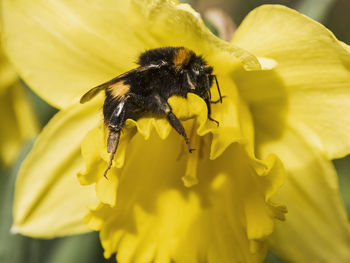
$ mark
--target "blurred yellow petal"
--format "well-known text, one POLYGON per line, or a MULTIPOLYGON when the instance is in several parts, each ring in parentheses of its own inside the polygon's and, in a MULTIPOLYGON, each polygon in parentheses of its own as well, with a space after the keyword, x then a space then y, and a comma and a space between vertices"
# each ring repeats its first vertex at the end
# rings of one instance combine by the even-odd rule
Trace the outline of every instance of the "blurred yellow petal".
POLYGON ((7 167, 15 160, 23 143, 38 133, 39 125, 29 101, 25 90, 18 82, 18 78, 14 70, 9 63, 3 51, 1 43, 0 44, 0 118, 2 122, 0 132, 0 165, 7 167))
POLYGON ((51 104, 57 107, 65 107, 77 101, 90 88, 136 66, 134 63, 140 53, 147 49, 169 45, 176 46, 182 45, 192 49, 199 54, 209 54, 207 60, 220 72, 228 72, 242 63, 248 69, 259 69, 260 65, 257 59, 245 51, 219 39, 210 32, 205 26, 199 15, 187 5, 181 4, 171 1, 117 1, 109 0, 94 2, 49 1, 43 0, 30 1, 22 0, 5 0, 3 4, 4 37, 7 53, 23 79, 43 98, 51 104))
POLYGON ((49 237, 80 233, 89 231, 83 223, 83 218, 88 210, 88 205, 94 204, 96 198, 94 189, 88 186, 81 186, 78 181, 75 175, 84 166, 80 151, 80 145, 83 138, 89 129, 96 126, 101 117, 100 113, 95 111, 96 107, 96 103, 84 105, 76 105, 61 111, 55 115, 39 136, 32 150, 25 160, 20 170, 16 186, 14 205, 14 230, 23 234, 39 237, 49 238, 49 237))
POLYGON ((0 96, 2 95, 2 91, 3 93, 6 89, 8 87, 14 83, 15 83, 17 79, 17 75, 14 70, 9 63, 8 60, 5 55, 3 49, 1 42, 0 43, 0 96))
POLYGON ((14 161, 18 154, 23 143, 27 140, 34 137, 38 132, 39 128, 39 124, 35 116, 27 96, 26 90, 18 83, 14 83, 11 85, 6 87, 0 94, 0 118, 2 123, 0 131, 0 161, 5 167, 10 165, 14 161))
MULTIPOLYGON (((291 129, 277 142, 269 143, 260 145, 261 154, 265 155, 271 152, 276 153, 281 159, 287 171, 287 179, 285 185, 279 190, 275 196, 276 200, 287 205, 288 209, 286 220, 282 223, 277 222, 275 231, 271 237, 272 248, 283 258, 290 262, 335 262, 344 263, 350 261, 350 228, 347 215, 339 194, 337 176, 335 170, 331 162, 326 159, 311 143, 303 139, 301 135, 296 131, 291 129)), ((261 134, 262 141, 270 141, 263 136, 269 137, 269 134, 261 134)))
POLYGON ((350 53, 346 45, 338 41, 333 34, 322 25, 291 9, 276 5, 267 5, 256 9, 249 14, 235 33, 232 43, 244 48, 256 55, 274 59, 278 65, 269 73, 261 72, 243 73, 237 77, 238 85, 244 97, 252 104, 253 114, 258 123, 266 123, 263 128, 269 130, 280 136, 282 123, 288 118, 290 124, 316 148, 330 158, 342 157, 350 152, 350 114, 348 114, 350 102, 350 53))

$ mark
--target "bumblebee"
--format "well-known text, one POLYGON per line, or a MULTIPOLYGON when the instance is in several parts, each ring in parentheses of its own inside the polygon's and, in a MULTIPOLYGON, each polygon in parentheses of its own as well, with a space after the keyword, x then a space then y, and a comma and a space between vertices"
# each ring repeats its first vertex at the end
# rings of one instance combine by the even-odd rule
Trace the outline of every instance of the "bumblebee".
POLYGON ((109 164, 104 173, 105 178, 112 164, 118 146, 121 130, 126 120, 130 118, 136 120, 148 113, 167 118, 172 127, 184 138, 190 153, 195 149, 191 148, 190 143, 183 126, 179 120, 174 114, 170 106, 167 101, 169 97, 176 95, 181 96, 186 98, 188 93, 193 93, 199 96, 205 101, 208 111, 208 119, 219 124, 217 121, 211 118, 211 103, 223 102, 216 76, 212 74, 213 70, 202 57, 197 55, 191 50, 185 47, 166 47, 153 49, 146 51, 140 55, 137 63, 138 67, 120 75, 98 86, 93 88, 81 97, 80 103, 85 103, 97 95, 100 91, 105 90, 106 96, 103 107, 104 123, 109 132, 107 142, 107 151, 111 154, 109 164), (220 99, 215 102, 211 102, 211 93, 210 89, 214 80, 216 84, 220 99))

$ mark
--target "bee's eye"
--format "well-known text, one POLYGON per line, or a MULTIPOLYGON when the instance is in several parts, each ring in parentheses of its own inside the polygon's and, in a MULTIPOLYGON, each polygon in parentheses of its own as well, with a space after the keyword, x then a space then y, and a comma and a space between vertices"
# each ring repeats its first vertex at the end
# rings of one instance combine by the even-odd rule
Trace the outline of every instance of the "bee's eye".
POLYGON ((200 74, 199 70, 195 69, 192 70, 195 74, 196 75, 198 76, 200 74))

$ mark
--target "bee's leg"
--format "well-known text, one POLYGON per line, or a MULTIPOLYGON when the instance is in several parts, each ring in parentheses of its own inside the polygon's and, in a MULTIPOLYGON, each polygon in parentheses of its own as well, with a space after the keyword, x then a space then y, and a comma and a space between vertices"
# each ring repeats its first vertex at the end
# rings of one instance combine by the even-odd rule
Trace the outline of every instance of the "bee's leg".
POLYGON ((167 118, 169 122, 172 126, 179 134, 183 136, 187 145, 188 149, 190 153, 194 150, 190 145, 189 140, 185 132, 185 130, 181 123, 178 119, 173 113, 170 106, 167 102, 166 99, 162 98, 159 94, 154 94, 153 96, 147 97, 141 96, 137 94, 131 93, 129 95, 131 99, 132 99, 139 105, 144 107, 153 112, 157 114, 166 114, 167 118))
MULTIPOLYGON (((189 152, 191 153, 196 149, 191 148, 189 140, 186 134, 185 130, 183 126, 179 120, 173 113, 172 111, 171 111, 167 113, 167 118, 169 122, 172 126, 179 134, 183 136, 187 145, 189 152)), ((168 106, 170 107, 169 104, 168 106)))
POLYGON ((104 177, 108 178, 107 177, 107 173, 110 169, 112 165, 115 153, 116 153, 119 142, 121 128, 125 121, 125 101, 121 101, 114 110, 110 117, 109 121, 108 122, 108 127, 109 133, 107 141, 107 153, 111 153, 110 158, 110 160, 107 168, 104 173, 104 177))
POLYGON ((184 128, 180 121, 172 111, 171 107, 170 106, 165 99, 156 94, 154 97, 156 104, 157 102, 158 107, 161 111, 161 112, 166 114, 169 122, 172 126, 180 135, 184 137, 186 144, 190 153, 191 153, 196 149, 191 148, 189 140, 187 136, 184 128))
POLYGON ((218 126, 219 126, 219 122, 216 120, 212 118, 211 117, 211 107, 209 99, 208 98, 206 99, 205 100, 207 107, 208 115, 208 119, 216 123, 217 125, 218 126))
POLYGON ((120 130, 118 131, 111 131, 110 129, 107 144, 107 149, 108 153, 111 153, 110 158, 109 164, 104 173, 104 177, 107 178, 107 173, 110 169, 112 165, 114 157, 115 154, 118 146, 120 135, 120 130))
MULTIPOLYGON (((218 100, 212 101, 209 102, 212 104, 216 104, 220 102, 221 104, 222 102, 219 98, 218 100)), ((225 98, 227 96, 222 96, 221 99, 225 98)))

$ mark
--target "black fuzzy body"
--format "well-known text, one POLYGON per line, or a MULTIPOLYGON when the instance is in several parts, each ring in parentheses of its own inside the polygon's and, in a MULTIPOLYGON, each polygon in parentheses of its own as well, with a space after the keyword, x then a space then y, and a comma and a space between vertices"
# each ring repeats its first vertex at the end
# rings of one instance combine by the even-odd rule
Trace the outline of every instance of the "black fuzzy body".
POLYGON ((169 122, 178 133, 183 136, 190 152, 192 151, 185 131, 181 123, 173 113, 171 108, 167 101, 169 97, 175 95, 187 98, 187 93, 194 93, 201 97, 206 103, 208 110, 208 119, 215 121, 210 116, 211 112, 210 103, 211 94, 210 89, 216 75, 212 75, 213 68, 207 64, 205 60, 200 56, 196 55, 193 51, 183 47, 165 47, 146 51, 139 56, 138 63, 139 67, 122 74, 111 80, 92 89, 81 98, 81 103, 84 103, 92 98, 100 91, 105 89, 106 97, 103 107, 104 122, 109 131, 109 136, 107 144, 108 152, 112 152, 111 161, 106 173, 110 167, 117 147, 121 130, 126 120, 130 118, 136 120, 148 113, 167 118, 169 122))
MULTIPOLYGON (((144 103, 141 103, 132 99, 129 99, 125 106, 126 108, 126 117, 136 120, 148 112, 151 112, 155 114, 162 114, 158 104, 154 102, 154 95, 157 94, 166 100, 173 95, 176 95, 186 97, 189 90, 184 86, 185 82, 183 75, 177 72, 172 64, 158 68, 151 68, 141 74, 137 71, 128 74, 125 78, 125 84, 130 85, 130 93, 144 97, 144 103)), ((161 61, 172 61, 177 48, 168 47, 150 50, 145 52, 140 55, 138 63, 141 66, 145 66, 158 63, 161 61)), ((108 125, 114 110, 120 102, 121 98, 116 99, 112 95, 110 90, 106 89, 106 98, 103 109, 105 122, 108 125)))

